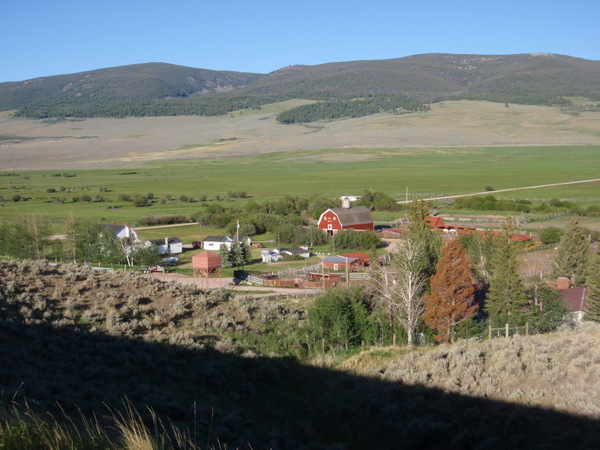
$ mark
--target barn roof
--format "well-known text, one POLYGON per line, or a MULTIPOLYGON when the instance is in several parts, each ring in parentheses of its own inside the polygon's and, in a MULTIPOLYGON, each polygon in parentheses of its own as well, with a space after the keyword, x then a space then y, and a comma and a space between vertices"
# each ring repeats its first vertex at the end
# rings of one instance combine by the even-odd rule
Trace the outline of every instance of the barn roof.
POLYGON ((356 206, 349 208, 337 207, 339 208, 330 208, 330 212, 331 211, 336 214, 341 225, 343 226, 347 226, 364 224, 373 223, 373 219, 370 211, 366 207, 361 205, 362 206, 356 206))
POLYGON ((101 224, 101 226, 108 228, 116 234, 126 226, 119 224, 101 224))
POLYGON ((350 252, 352 253, 341 254, 337 256, 343 257, 347 257, 352 259, 356 259, 363 262, 370 262, 370 257, 368 254, 361 252, 350 252))
POLYGON ((351 263, 357 260, 356 258, 348 258, 336 256, 328 256, 330 257, 326 257, 321 261, 329 263, 340 263, 345 264, 346 262, 351 263))
POLYGON ((558 291, 563 300, 567 306, 570 310, 576 312, 585 310, 585 306, 587 293, 587 288, 583 287, 575 287, 577 288, 562 289, 558 291))
POLYGON ((445 225, 441 217, 426 217, 426 221, 427 225, 433 228, 441 228, 445 226, 445 225))

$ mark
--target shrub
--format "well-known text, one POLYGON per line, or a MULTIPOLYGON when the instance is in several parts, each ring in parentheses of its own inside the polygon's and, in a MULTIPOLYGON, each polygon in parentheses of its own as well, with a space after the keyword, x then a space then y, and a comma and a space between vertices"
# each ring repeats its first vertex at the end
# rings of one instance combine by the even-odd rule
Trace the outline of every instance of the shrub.
POLYGON ((148 205, 148 198, 145 196, 137 196, 132 202, 135 207, 144 207, 148 205))
POLYGON ((539 235, 540 241, 544 244, 557 243, 559 242, 563 232, 563 230, 557 227, 549 227, 542 230, 539 235))

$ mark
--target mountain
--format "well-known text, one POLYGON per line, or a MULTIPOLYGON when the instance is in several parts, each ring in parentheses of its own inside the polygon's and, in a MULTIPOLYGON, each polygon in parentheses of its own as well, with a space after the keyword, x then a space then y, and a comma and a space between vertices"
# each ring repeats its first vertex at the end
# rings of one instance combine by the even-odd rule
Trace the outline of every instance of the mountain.
MULTIPOLYGON (((326 110, 322 119, 374 113, 381 110, 417 110, 424 104, 450 99, 468 99, 527 104, 563 104, 568 102, 564 97, 581 96, 594 100, 600 99, 600 62, 552 54, 480 55, 425 54, 396 59, 331 63, 313 66, 291 66, 266 74, 205 70, 160 63, 134 65, 0 84, 0 110, 17 110, 17 115, 28 117, 72 116, 77 117, 199 114, 216 115, 243 108, 257 108, 266 103, 293 98, 301 98, 327 101, 319 107, 326 110), (370 101, 370 105, 348 103, 357 99, 366 103, 368 98, 378 98, 370 101), (329 117, 326 112, 336 110, 329 117)), ((304 111, 314 111, 308 105, 304 111)))
POLYGON ((46 110, 59 112, 61 107, 82 107, 83 111, 101 110, 111 105, 183 98, 190 96, 214 93, 220 94, 242 88, 264 75, 229 71, 217 71, 193 68, 162 63, 147 63, 102 69, 67 75, 41 77, 21 82, 0 83, 0 110, 26 109, 31 112, 46 110))

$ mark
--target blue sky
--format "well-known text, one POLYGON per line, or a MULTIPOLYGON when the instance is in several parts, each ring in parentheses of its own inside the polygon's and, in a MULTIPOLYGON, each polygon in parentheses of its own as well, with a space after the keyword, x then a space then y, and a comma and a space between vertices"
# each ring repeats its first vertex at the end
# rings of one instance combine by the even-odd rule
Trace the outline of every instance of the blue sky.
POLYGON ((354 60, 394 58, 424 53, 503 54, 541 52, 562 54, 600 61, 600 0, 493 1, 483 0, 366 1, 310 0, 291 2, 280 1, 130 0, 1 0, 0 5, 0 81, 18 81, 41 76, 55 75, 144 62, 164 62, 208 69, 266 73, 291 64, 316 64, 354 60))

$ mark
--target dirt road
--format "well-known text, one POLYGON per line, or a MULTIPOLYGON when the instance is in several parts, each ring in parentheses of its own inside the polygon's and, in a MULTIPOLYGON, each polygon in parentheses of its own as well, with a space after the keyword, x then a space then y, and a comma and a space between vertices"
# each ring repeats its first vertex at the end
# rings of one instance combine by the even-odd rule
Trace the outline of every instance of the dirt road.
MULTIPOLYGON (((479 192, 475 193, 465 194, 446 196, 426 198, 422 199, 426 201, 431 201, 445 199, 449 199, 473 196, 486 195, 497 193, 517 191, 521 190, 534 189, 567 185, 595 182, 600 181, 600 178, 594 178, 596 179, 581 180, 575 181, 554 183, 542 185, 528 186, 524 187, 501 189, 490 191, 479 192)), ((407 200, 403 201, 398 201, 399 204, 407 204, 412 202, 412 200, 407 200)))

